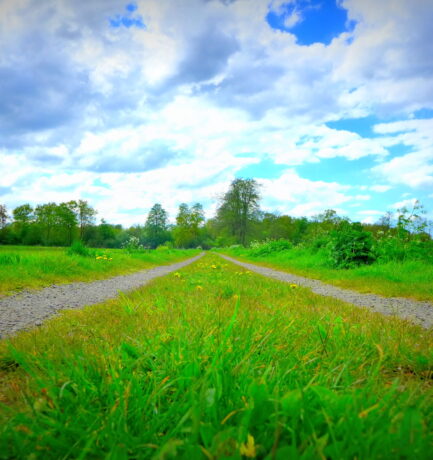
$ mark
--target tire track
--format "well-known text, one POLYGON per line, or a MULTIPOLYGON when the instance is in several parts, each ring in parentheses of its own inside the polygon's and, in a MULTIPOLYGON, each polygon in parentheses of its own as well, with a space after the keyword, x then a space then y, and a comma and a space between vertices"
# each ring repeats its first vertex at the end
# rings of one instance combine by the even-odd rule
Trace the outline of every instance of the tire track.
POLYGON ((360 307, 365 307, 385 315, 396 316, 409 320, 427 329, 433 327, 433 306, 430 302, 417 301, 405 298, 397 297, 385 297, 374 294, 363 294, 356 291, 341 288, 316 280, 264 267, 249 263, 242 262, 222 254, 217 254, 227 260, 262 275, 281 281, 289 283, 294 283, 309 288, 316 294, 335 298, 360 307))

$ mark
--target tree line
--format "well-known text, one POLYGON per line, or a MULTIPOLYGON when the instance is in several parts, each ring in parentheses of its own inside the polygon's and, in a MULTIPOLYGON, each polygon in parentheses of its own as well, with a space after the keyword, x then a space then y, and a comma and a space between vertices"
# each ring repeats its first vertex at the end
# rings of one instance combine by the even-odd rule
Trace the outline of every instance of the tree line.
MULTIPOLYGON (((349 219, 340 216, 333 210, 326 210, 322 213, 310 218, 285 215, 261 211, 260 206, 260 185, 253 179, 235 179, 226 192, 219 199, 216 215, 206 221, 203 208, 200 203, 190 204, 184 203, 180 204, 174 225, 170 223, 167 211, 158 202, 152 206, 142 225, 137 225, 126 228, 108 223, 103 219, 96 225, 97 211, 84 200, 74 200, 57 204, 53 202, 39 205, 33 207, 29 204, 20 205, 9 213, 5 205, 0 205, 0 244, 12 244, 62 246, 69 246, 75 240, 80 240, 88 246, 118 248, 125 246, 131 237, 147 248, 155 248, 161 245, 183 248, 201 247, 205 249, 213 247, 224 247, 239 244, 245 246, 254 241, 279 240, 284 239, 295 245, 304 244, 314 244, 320 246, 320 241, 333 230, 346 228, 350 223, 349 219)), ((422 206, 417 202, 411 210, 403 208, 394 215, 387 213, 375 224, 356 224, 364 231, 368 231, 374 237, 379 238, 385 233, 398 237, 402 240, 420 239, 431 240, 428 230, 430 224, 424 217, 425 212, 422 206)))

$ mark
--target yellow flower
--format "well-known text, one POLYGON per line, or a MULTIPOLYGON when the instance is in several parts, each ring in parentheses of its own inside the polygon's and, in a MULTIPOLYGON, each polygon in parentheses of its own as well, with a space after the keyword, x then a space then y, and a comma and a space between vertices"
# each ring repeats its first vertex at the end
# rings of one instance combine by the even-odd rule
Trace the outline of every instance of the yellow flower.
POLYGON ((97 256, 96 258, 97 260, 102 259, 102 256, 97 256))
POLYGON ((294 284, 290 284, 290 288, 292 288, 293 289, 298 287, 298 285, 294 284))
POLYGON ((212 269, 216 269, 218 267, 216 265, 212 265, 211 267, 212 269))
POLYGON ((251 458, 255 458, 257 454, 256 453, 256 448, 254 438, 249 434, 248 433, 248 438, 246 443, 242 443, 240 446, 240 454, 246 457, 251 458))
POLYGON ((179 278, 180 276, 181 278, 181 274, 179 272, 175 272, 174 275, 175 276, 179 278))
POLYGON ((203 287, 199 285, 197 285, 196 288, 198 290, 203 290, 203 287))

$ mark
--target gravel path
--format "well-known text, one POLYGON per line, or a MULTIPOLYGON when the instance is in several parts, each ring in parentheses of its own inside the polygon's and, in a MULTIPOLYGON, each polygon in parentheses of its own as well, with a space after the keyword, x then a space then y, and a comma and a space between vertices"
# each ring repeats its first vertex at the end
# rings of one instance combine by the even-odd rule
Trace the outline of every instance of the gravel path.
POLYGON ((61 310, 81 307, 102 302, 108 299, 116 297, 120 291, 124 292, 136 289, 153 279, 177 270, 201 258, 205 254, 203 253, 190 259, 170 265, 160 266, 147 270, 143 270, 135 273, 92 282, 80 282, 51 286, 38 291, 28 291, 0 299, 0 337, 12 334, 19 330, 36 325, 41 325, 43 320, 54 315, 61 310))
POLYGON ((411 321, 425 328, 429 328, 433 326, 433 306, 431 303, 412 300, 404 298, 394 297, 388 298, 373 294, 364 294, 354 291, 333 286, 320 281, 299 276, 288 273, 267 268, 249 263, 245 263, 227 256, 220 254, 219 255, 229 261, 262 275, 282 281, 292 283, 311 288, 312 292, 325 296, 333 297, 358 306, 371 308, 374 311, 379 312, 385 315, 398 316, 411 321))

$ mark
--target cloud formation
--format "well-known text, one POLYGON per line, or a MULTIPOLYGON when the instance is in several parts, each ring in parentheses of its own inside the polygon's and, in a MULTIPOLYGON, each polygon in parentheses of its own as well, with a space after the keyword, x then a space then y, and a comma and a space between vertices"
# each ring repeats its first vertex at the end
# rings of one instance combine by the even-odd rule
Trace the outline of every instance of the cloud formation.
MULTIPOLYGON (((293 25, 302 20, 306 28, 309 16, 300 14, 301 1, 273 2, 266 0, 183 0, 176 8, 170 0, 140 0, 134 3, 105 0, 78 3, 71 0, 4 0, 0 5, 0 149, 2 198, 12 207, 25 201, 62 199, 68 194, 87 198, 115 221, 129 223, 137 219, 132 210, 146 210, 156 201, 173 201, 172 208, 181 201, 202 200, 211 213, 214 199, 245 166, 257 164, 266 157, 281 167, 280 178, 264 178, 267 208, 309 214, 317 212, 325 192, 326 203, 347 212, 360 192, 329 178, 319 181, 300 176, 295 167, 341 159, 362 163, 370 193, 385 195, 403 187, 422 192, 433 184, 432 131, 431 118, 420 120, 413 116, 421 109, 433 109, 433 57, 430 27, 433 22, 433 9, 430 0, 420 0, 415 7, 406 1, 343 0, 338 2, 355 26, 337 31, 327 45, 318 41, 307 46, 300 45, 293 25), (375 126, 375 136, 363 137, 354 131, 331 129, 325 122, 373 115, 384 121, 375 126), (276 11, 285 3, 294 5, 285 31, 272 27, 266 19, 271 10, 276 11)), ((400 197, 390 197, 390 204, 400 197)))

